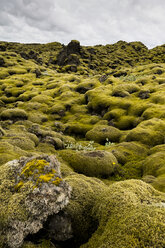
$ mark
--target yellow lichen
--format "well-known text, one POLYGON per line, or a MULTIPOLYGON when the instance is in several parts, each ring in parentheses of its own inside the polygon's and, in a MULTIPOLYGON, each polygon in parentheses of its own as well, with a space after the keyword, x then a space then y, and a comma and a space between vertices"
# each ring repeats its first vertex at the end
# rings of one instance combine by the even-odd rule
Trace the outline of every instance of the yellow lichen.
POLYGON ((51 182, 57 186, 59 185, 62 180, 61 178, 57 177, 56 178, 54 181, 51 182))
POLYGON ((22 171, 21 175, 23 175, 27 177, 28 177, 34 174, 34 171, 37 170, 38 172, 37 174, 44 172, 44 170, 45 166, 49 166, 49 163, 45 160, 40 160, 34 159, 30 161, 26 164, 26 165, 22 171))
MULTIPOLYGON (((58 177, 56 177, 56 170, 51 168, 49 166, 51 165, 47 161, 43 159, 37 160, 38 159, 34 159, 28 162, 27 162, 20 175, 24 177, 24 179, 28 179, 29 177, 33 177, 33 181, 34 187, 32 188, 35 188, 42 184, 42 183, 46 183, 50 182, 58 186, 62 179, 58 177), (46 174, 45 170, 45 166, 48 166, 49 168, 49 170, 46 174)), ((18 190, 22 187, 23 183, 23 181, 21 181, 16 184, 15 189, 18 190)))
POLYGON ((47 173, 49 174, 41 175, 39 176, 38 179, 39 182, 49 182, 54 176, 54 174, 52 173, 47 173))
POLYGON ((23 181, 20 181, 19 183, 15 185, 15 190, 17 191, 21 190, 20 189, 23 185, 24 184, 23 181))

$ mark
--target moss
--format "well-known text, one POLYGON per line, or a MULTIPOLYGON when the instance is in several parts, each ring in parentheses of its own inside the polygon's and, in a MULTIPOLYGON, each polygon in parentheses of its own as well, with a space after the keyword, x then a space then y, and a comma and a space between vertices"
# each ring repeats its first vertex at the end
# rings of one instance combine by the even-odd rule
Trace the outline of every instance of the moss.
POLYGON ((103 144, 105 144, 107 138, 108 138, 110 142, 118 142, 121 136, 121 134, 120 130, 116 128, 111 126, 101 125, 97 125, 92 129, 86 133, 86 138, 89 140, 93 140, 98 143, 103 144))
POLYGON ((0 137, 4 136, 6 134, 4 129, 1 127, 0 128, 0 137))
POLYGON ((29 117, 28 116, 27 114, 24 110, 15 108, 16 109, 7 109, 1 112, 3 113, 0 114, 0 118, 3 120, 19 120, 17 119, 25 120, 29 117))
POLYGON ((5 140, 14 146, 16 146, 22 149, 23 150, 33 150, 35 145, 33 141, 31 140, 26 136, 18 136, 16 135, 15 137, 7 138, 5 140))
POLYGON ((5 140, 1 140, 0 143, 0 166, 11 160, 16 159, 17 159, 21 156, 25 156, 28 154, 26 153, 28 152, 24 151, 18 147, 16 147, 12 145, 5 140))
POLYGON ((107 150, 113 153, 117 159, 118 159, 119 163, 124 164, 127 162, 129 162, 133 161, 132 163, 136 162, 135 161, 139 162, 141 160, 145 159, 148 153, 148 148, 147 150, 146 146, 136 142, 122 142, 118 144, 116 144, 113 146, 111 146, 107 147, 107 150))
POLYGON ((112 96, 119 97, 125 97, 129 96, 129 91, 128 93, 124 86, 123 87, 119 85, 115 87, 112 92, 112 96))
POLYGON ((65 111, 66 111, 65 107, 63 103, 58 103, 56 104, 55 104, 51 107, 49 111, 51 115, 55 114, 59 114, 61 116, 65 115, 65 111))
POLYGON ((155 179, 157 180, 154 180, 153 184, 152 182, 153 187, 160 191, 165 192, 165 174, 163 174, 159 176, 155 179))
POLYGON ((48 240, 43 239, 39 241, 39 244, 35 244, 31 242, 25 241, 23 245, 22 244, 21 248, 55 248, 55 247, 51 241, 49 240, 48 240))
POLYGON ((52 97, 48 96, 43 95, 45 94, 39 94, 41 95, 37 95, 33 97, 31 101, 34 102, 45 103, 49 105, 52 100, 53 100, 52 97))
POLYGON ((151 104, 142 102, 139 100, 138 101, 134 101, 133 103, 130 107, 128 111, 129 114, 135 116, 141 116, 145 110, 149 107, 150 107, 151 104))
POLYGON ((53 154, 51 153, 55 154, 56 151, 54 145, 46 143, 38 143, 40 144, 36 147, 36 151, 40 153, 53 154))
POLYGON ((165 170, 165 155, 163 151, 158 151, 160 152, 157 152, 153 154, 152 154, 145 159, 143 163, 143 171, 144 175, 151 175, 156 176, 160 175, 161 171, 164 167, 165 170))
POLYGON ((99 82, 92 80, 85 80, 85 82, 79 83, 77 87, 76 86, 76 91, 80 93, 81 94, 83 94, 87 92, 87 91, 97 87, 100 86, 99 82))
POLYGON ((90 247, 103 247, 108 248, 119 247, 127 247, 131 248, 136 247, 155 247, 157 246, 164 247, 164 221, 162 222, 164 214, 164 208, 160 206, 164 199, 164 195, 155 190, 150 186, 139 180, 129 180, 112 184, 112 185, 107 186, 98 179, 88 178, 82 175, 71 175, 66 178, 66 181, 73 187, 72 197, 66 209, 67 213, 71 216, 73 221, 72 224, 75 240, 79 246, 83 248, 90 247), (82 242, 86 244, 81 245, 82 242))
POLYGON ((0 73, 0 79, 4 79, 8 77, 9 75, 8 71, 6 70, 1 70, 0 73))
POLYGON ((59 152, 60 155, 76 172, 86 174, 84 175, 93 176, 97 176, 106 177, 110 176, 117 171, 118 165, 117 159, 116 158, 112 153, 103 151, 78 151, 64 150, 59 152))
POLYGON ((162 119, 165 118, 165 113, 164 115, 165 111, 165 107, 164 106, 160 106, 156 105, 158 106, 153 106, 148 108, 143 112, 142 117, 146 120, 153 118, 153 117, 162 119))
POLYGON ((116 108, 112 110, 107 112, 104 116, 103 118, 107 120, 112 120, 113 119, 117 120, 118 119, 122 116, 126 114, 126 110, 117 108, 116 108))
POLYGON ((33 111, 31 111, 28 115, 28 120, 34 123, 42 124, 43 123, 48 121, 48 116, 39 112, 33 111))
POLYGON ((128 130, 133 128, 136 127, 139 121, 138 122, 138 118, 136 118, 133 116, 121 116, 117 122, 115 124, 116 127, 121 130, 128 130))
POLYGON ((12 68, 8 69, 8 73, 11 75, 16 74, 23 74, 27 73, 27 70, 25 68, 21 67, 14 67, 16 68, 12 68))
POLYGON ((71 122, 65 125, 65 129, 64 131, 66 134, 73 135, 85 136, 85 135, 92 127, 92 125, 91 124, 87 124, 76 122, 71 122))
POLYGON ((6 104, 8 104, 16 102, 16 97, 10 97, 2 96, 1 98, 0 96, 0 100, 6 104))
POLYGON ((162 88, 162 92, 160 91, 157 92, 152 94, 151 101, 157 104, 165 104, 165 100, 164 91, 162 88))
POLYGON ((6 96, 10 96, 17 97, 26 91, 22 89, 18 89, 17 87, 7 87, 6 89, 5 87, 4 94, 5 92, 6 96))
POLYGON ((126 140, 127 142, 132 141, 138 141, 144 144, 151 146, 154 146, 165 143, 164 142, 165 130, 165 126, 164 121, 161 120, 156 118, 152 118, 152 119, 145 121, 141 122, 138 126, 130 131, 126 137, 126 140))

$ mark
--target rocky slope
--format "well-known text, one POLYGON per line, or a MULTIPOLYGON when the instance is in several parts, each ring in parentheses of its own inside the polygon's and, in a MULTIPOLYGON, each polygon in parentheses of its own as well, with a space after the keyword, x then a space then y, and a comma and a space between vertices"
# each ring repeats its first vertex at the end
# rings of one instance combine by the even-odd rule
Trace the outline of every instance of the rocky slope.
MULTIPOLYGON (((21 201, 27 197, 28 192, 22 186, 16 189, 16 183, 21 176, 21 170, 16 178, 7 178, 12 162, 6 163, 23 156, 27 159, 45 157, 55 155, 61 166, 61 175, 72 188, 71 198, 68 204, 57 217, 51 216, 53 212, 40 214, 37 218, 43 223, 28 235, 28 225, 22 233, 22 239, 17 238, 18 246, 24 248, 33 247, 87 247, 91 248, 142 247, 158 247, 163 248, 165 244, 165 225, 164 221, 165 207, 165 68, 165 44, 150 50, 140 42, 133 42, 129 43, 120 41, 112 45, 88 47, 82 47, 78 41, 72 41, 66 46, 56 42, 44 45, 38 44, 24 44, 0 42, 0 166, 1 173, 0 182, 2 210, 11 204, 4 199, 11 199, 12 205, 16 196, 23 197, 21 201), (65 240, 63 232, 66 228, 68 235, 65 240), (5 193, 4 188, 8 185, 5 193)), ((14 221, 20 222, 20 214, 17 220, 17 211, 14 220, 12 211, 6 212, 1 210, 0 221, 1 231, 2 247, 12 247, 12 228, 14 221), (8 216, 13 219, 8 223, 3 220, 10 219, 8 216)), ((36 171, 31 172, 36 181, 40 176, 45 179, 45 170, 39 171, 40 165, 36 171)), ((23 221, 22 227, 30 220, 26 217, 23 221)), ((28 208, 24 205, 24 211, 28 212, 28 208)), ((21 228, 14 224, 17 231, 21 228)), ((47 189, 51 188, 51 182, 47 189)))

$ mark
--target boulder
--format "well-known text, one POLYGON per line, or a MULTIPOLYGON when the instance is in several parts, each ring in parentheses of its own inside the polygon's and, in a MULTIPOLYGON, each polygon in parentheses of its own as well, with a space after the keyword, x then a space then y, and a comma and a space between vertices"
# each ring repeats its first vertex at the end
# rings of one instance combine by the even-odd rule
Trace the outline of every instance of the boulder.
POLYGON ((1 197, 0 202, 1 207, 0 216, 0 247, 4 247, 4 244, 11 248, 21 247, 25 237, 29 234, 33 234, 38 232, 43 227, 43 223, 47 220, 49 216, 56 214, 68 204, 70 196, 71 190, 70 186, 61 178, 60 169, 60 165, 55 155, 48 156, 44 155, 29 158, 23 157, 18 160, 11 161, 0 167, 0 193, 1 197))
POLYGON ((69 65, 76 64, 74 65, 79 65, 80 62, 78 57, 76 56, 79 55, 80 55, 80 47, 81 49, 79 41, 73 40, 68 44, 68 45, 61 50, 57 56, 57 60, 56 63, 60 66, 68 65, 69 63, 69 65))

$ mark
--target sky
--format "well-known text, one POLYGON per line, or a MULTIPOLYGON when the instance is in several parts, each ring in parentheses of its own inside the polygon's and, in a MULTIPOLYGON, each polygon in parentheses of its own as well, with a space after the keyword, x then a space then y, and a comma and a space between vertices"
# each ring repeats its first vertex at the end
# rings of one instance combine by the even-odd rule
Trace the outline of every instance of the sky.
POLYGON ((112 44, 120 40, 123 40, 128 42, 135 41, 141 41, 149 48, 156 47, 154 46, 165 44, 165 0, 0 0, 0 40, 25 43, 45 43, 57 41, 63 44, 68 44, 71 40, 75 39, 80 41, 81 45, 112 44))

